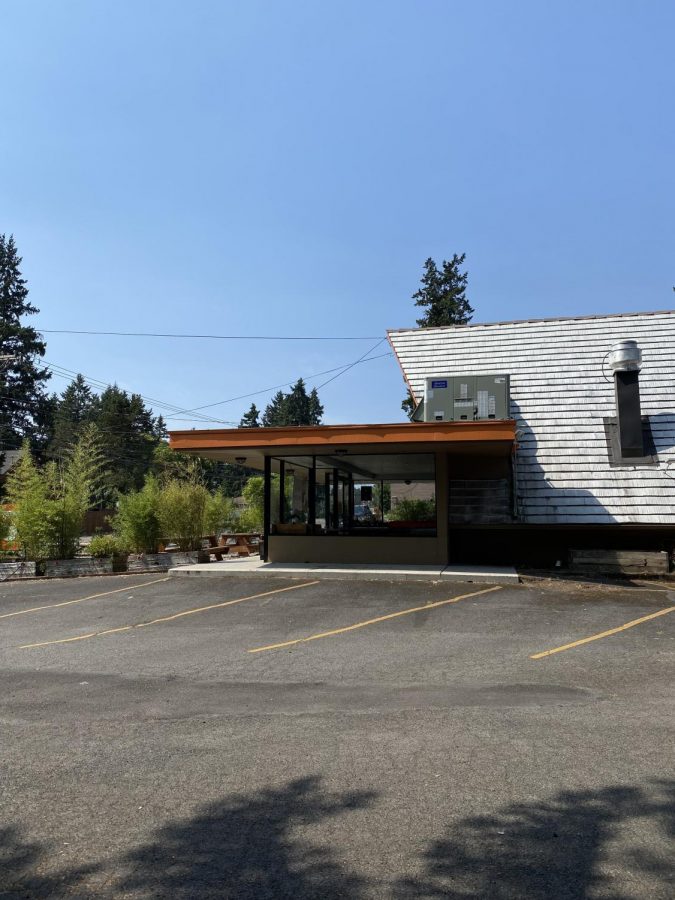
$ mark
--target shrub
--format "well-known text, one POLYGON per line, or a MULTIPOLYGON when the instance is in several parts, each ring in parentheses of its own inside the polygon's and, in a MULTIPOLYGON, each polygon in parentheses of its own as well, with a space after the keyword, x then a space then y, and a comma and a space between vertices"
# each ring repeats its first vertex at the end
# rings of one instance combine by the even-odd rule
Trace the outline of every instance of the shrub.
POLYGON ((436 506, 434 500, 409 499, 402 499, 395 504, 391 510, 385 517, 389 521, 422 521, 436 518, 436 506))
POLYGON ((159 491, 157 511, 162 539, 176 541, 181 550, 187 551, 199 548, 204 531, 205 516, 209 499, 209 494, 204 485, 171 479, 159 491))
POLYGON ((9 510, 0 507, 0 544, 6 542, 10 536, 12 529, 12 516, 9 510))
POLYGON ((148 476, 142 490, 118 497, 118 511, 113 520, 114 531, 122 546, 128 548, 130 552, 140 553, 147 552, 152 553, 157 552, 157 547, 160 536, 160 528, 158 514, 160 488, 153 476, 148 476))
POLYGON ((204 515, 203 534, 217 534, 221 531, 225 530, 229 530, 235 527, 236 519, 233 502, 231 498, 227 497, 221 489, 208 497, 205 508, 204 515))
POLYGON ((104 558, 121 555, 126 551, 119 538, 114 535, 107 534, 105 535, 97 535, 92 538, 89 545, 89 551, 92 557, 100 558, 104 558))
POLYGON ((52 542, 53 516, 50 515, 49 488, 47 479, 34 463, 27 441, 23 446, 20 458, 10 471, 7 480, 6 492, 8 501, 13 506, 13 518, 17 541, 26 558, 32 560, 39 560, 48 557, 52 542))
POLYGON ((32 457, 28 443, 24 444, 19 462, 10 471, 7 482, 7 497, 13 508, 13 523, 18 544, 27 558, 35 561, 50 558, 73 558, 79 550, 79 540, 90 499, 97 489, 100 467, 100 448, 91 432, 86 432, 58 466, 54 461, 40 469, 32 457))
MULTIPOLYGON (((246 504, 245 509, 240 512, 236 525, 240 531, 249 532, 262 531, 264 515, 264 478, 260 476, 251 476, 242 490, 242 496, 246 504)), ((271 483, 272 497, 272 508, 274 509, 278 507, 279 475, 272 475, 271 483)))

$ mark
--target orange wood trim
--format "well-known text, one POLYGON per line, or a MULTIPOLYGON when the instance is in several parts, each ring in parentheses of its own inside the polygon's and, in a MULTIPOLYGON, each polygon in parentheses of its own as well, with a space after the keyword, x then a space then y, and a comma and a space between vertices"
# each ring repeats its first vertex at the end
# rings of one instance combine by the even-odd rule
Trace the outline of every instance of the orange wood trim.
POLYGON ((515 424, 513 420, 496 421, 431 423, 407 423, 364 425, 303 426, 276 428, 251 428, 173 431, 169 433, 170 447, 175 450, 230 450, 283 447, 336 446, 429 444, 431 449, 433 444, 444 443, 487 441, 515 441, 515 424))

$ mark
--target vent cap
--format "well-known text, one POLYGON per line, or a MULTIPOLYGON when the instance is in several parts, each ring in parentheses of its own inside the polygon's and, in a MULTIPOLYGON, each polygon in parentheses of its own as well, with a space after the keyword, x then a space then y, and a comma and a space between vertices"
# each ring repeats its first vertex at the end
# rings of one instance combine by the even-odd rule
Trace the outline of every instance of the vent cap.
POLYGON ((636 340, 623 340, 613 345, 608 355, 608 362, 610 369, 614 372, 619 372, 640 371, 642 362, 642 354, 636 340))

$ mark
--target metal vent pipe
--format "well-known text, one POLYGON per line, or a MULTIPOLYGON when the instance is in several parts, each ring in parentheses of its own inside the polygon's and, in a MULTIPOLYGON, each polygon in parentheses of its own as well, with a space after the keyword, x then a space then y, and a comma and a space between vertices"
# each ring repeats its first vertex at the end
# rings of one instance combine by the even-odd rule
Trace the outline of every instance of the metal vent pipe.
POLYGON ((642 361, 641 351, 636 340, 625 340, 614 344, 608 355, 610 368, 614 371, 616 408, 621 454, 624 458, 636 458, 644 456, 644 444, 639 386, 639 373, 642 361))

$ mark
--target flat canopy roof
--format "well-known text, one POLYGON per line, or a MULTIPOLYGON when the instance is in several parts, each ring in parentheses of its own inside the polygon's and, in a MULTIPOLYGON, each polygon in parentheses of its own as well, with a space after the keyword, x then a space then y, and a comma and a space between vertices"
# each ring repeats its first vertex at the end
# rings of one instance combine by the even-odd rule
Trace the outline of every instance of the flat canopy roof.
POLYGON ((442 452, 467 454, 502 455, 510 453, 515 437, 515 420, 490 420, 486 421, 341 425, 329 425, 171 431, 169 437, 171 449, 233 463, 239 458, 246 457, 245 466, 263 469, 265 456, 312 455, 326 452, 391 453, 417 453, 442 452))

